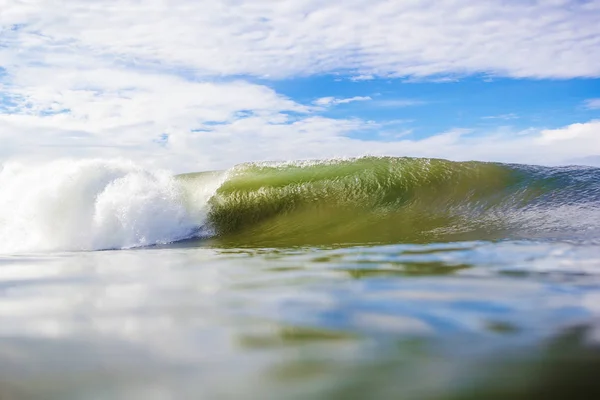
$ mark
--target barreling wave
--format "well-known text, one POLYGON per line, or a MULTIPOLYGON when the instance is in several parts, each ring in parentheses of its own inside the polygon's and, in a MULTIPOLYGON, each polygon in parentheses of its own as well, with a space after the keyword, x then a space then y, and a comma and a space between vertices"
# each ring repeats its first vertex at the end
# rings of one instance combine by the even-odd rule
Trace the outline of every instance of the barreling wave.
MULTIPOLYGON (((358 159, 279 163, 251 163, 237 166, 227 172, 227 177, 208 202, 207 224, 223 244, 255 246, 418 242, 543 237, 580 238, 584 235, 596 235, 600 220, 598 207, 600 196, 600 169, 577 167, 552 168, 477 162, 454 162, 436 159, 363 157, 358 159)), ((205 178, 192 174, 180 177, 193 187, 194 177, 205 178)))
POLYGON ((130 162, 110 160, 59 161, 40 167, 5 164, 0 172, 0 253, 48 250, 86 250, 146 246, 199 237, 207 244, 242 246, 286 246, 447 241, 521 238, 597 239, 600 235, 600 169, 583 167, 554 168, 475 162, 456 162, 434 159, 379 157, 365 157, 353 159, 301 162, 241 164, 226 171, 185 174, 174 177, 165 172, 146 170, 130 162))

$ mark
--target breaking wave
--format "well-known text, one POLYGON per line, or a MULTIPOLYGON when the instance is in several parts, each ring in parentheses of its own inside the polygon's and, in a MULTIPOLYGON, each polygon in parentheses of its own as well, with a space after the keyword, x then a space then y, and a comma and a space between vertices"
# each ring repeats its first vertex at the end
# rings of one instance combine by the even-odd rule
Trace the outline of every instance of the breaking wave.
POLYGON ((0 253, 35 251, 84 250, 126 248, 162 244, 198 237, 208 244, 243 246, 288 246, 476 240, 548 238, 559 239, 596 240, 600 235, 600 169, 585 167, 545 167, 476 162, 455 162, 433 159, 377 157, 307 162, 261 163, 242 164, 225 171, 195 173, 174 176, 164 171, 149 171, 127 161, 113 160, 57 161, 41 166, 27 166, 9 163, 0 170, 0 253))

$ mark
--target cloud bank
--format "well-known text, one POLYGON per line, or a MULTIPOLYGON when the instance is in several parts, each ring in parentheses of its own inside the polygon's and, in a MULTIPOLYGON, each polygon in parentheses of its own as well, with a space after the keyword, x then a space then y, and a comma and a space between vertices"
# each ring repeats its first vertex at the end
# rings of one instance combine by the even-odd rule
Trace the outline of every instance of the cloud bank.
MULTIPOLYGON (((452 128, 426 139, 376 140, 383 123, 348 117, 325 117, 324 110, 335 105, 369 100, 370 96, 322 97, 311 104, 293 100, 268 87, 271 80, 333 73, 355 83, 380 77, 443 80, 471 74, 494 75, 515 78, 567 78, 600 76, 600 1, 499 1, 477 2, 458 0, 444 2, 422 1, 353 0, 334 3, 311 0, 276 2, 264 0, 192 1, 68 1, 57 7, 55 2, 0 0, 0 161, 13 157, 127 157, 183 171, 228 166, 242 161, 382 154, 545 163, 556 163, 569 158, 589 156, 600 147, 597 120, 553 130, 533 129, 523 132, 479 132, 452 128)), ((411 100, 401 100, 392 106, 406 106, 411 100)), ((596 99, 589 100, 586 107, 595 109, 596 99)))
POLYGON ((25 60, 61 64, 82 61, 81 54, 89 55, 99 60, 110 58, 121 63, 166 68, 177 66, 204 75, 250 75, 282 77, 351 70, 363 75, 424 76, 443 74, 489 73, 512 77, 559 78, 600 76, 600 41, 598 23, 600 19, 600 2, 593 0, 544 0, 475 2, 466 0, 439 1, 427 0, 414 1, 360 0, 329 2, 310 0, 269 1, 259 0, 192 1, 188 0, 152 1, 72 0, 57 7, 55 3, 43 0, 31 1, 4 0, 2 7, 2 43, 9 48, 2 51, 2 66, 25 60))

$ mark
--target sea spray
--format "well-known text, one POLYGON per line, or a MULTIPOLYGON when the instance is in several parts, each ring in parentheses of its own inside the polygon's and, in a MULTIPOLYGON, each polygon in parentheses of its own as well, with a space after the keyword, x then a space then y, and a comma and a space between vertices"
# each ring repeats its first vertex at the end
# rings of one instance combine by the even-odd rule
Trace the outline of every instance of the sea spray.
POLYGON ((181 185, 167 171, 148 171, 128 161, 116 160, 61 160, 42 165, 24 165, 16 163, 5 164, 0 173, 0 253, 63 250, 88 250, 135 247, 175 241, 190 236, 202 221, 195 220, 184 205, 181 185))

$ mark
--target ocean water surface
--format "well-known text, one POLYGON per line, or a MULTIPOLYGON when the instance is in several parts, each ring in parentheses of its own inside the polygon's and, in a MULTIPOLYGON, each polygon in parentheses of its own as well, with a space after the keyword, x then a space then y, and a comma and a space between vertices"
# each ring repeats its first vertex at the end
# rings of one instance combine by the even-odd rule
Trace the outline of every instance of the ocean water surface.
POLYGON ((600 364, 600 169, 574 166, 558 168, 428 159, 365 157, 339 160, 242 164, 225 171, 201 172, 176 176, 116 160, 59 161, 41 166, 4 164, 0 172, 0 399, 503 399, 600 398, 596 375, 600 364))

